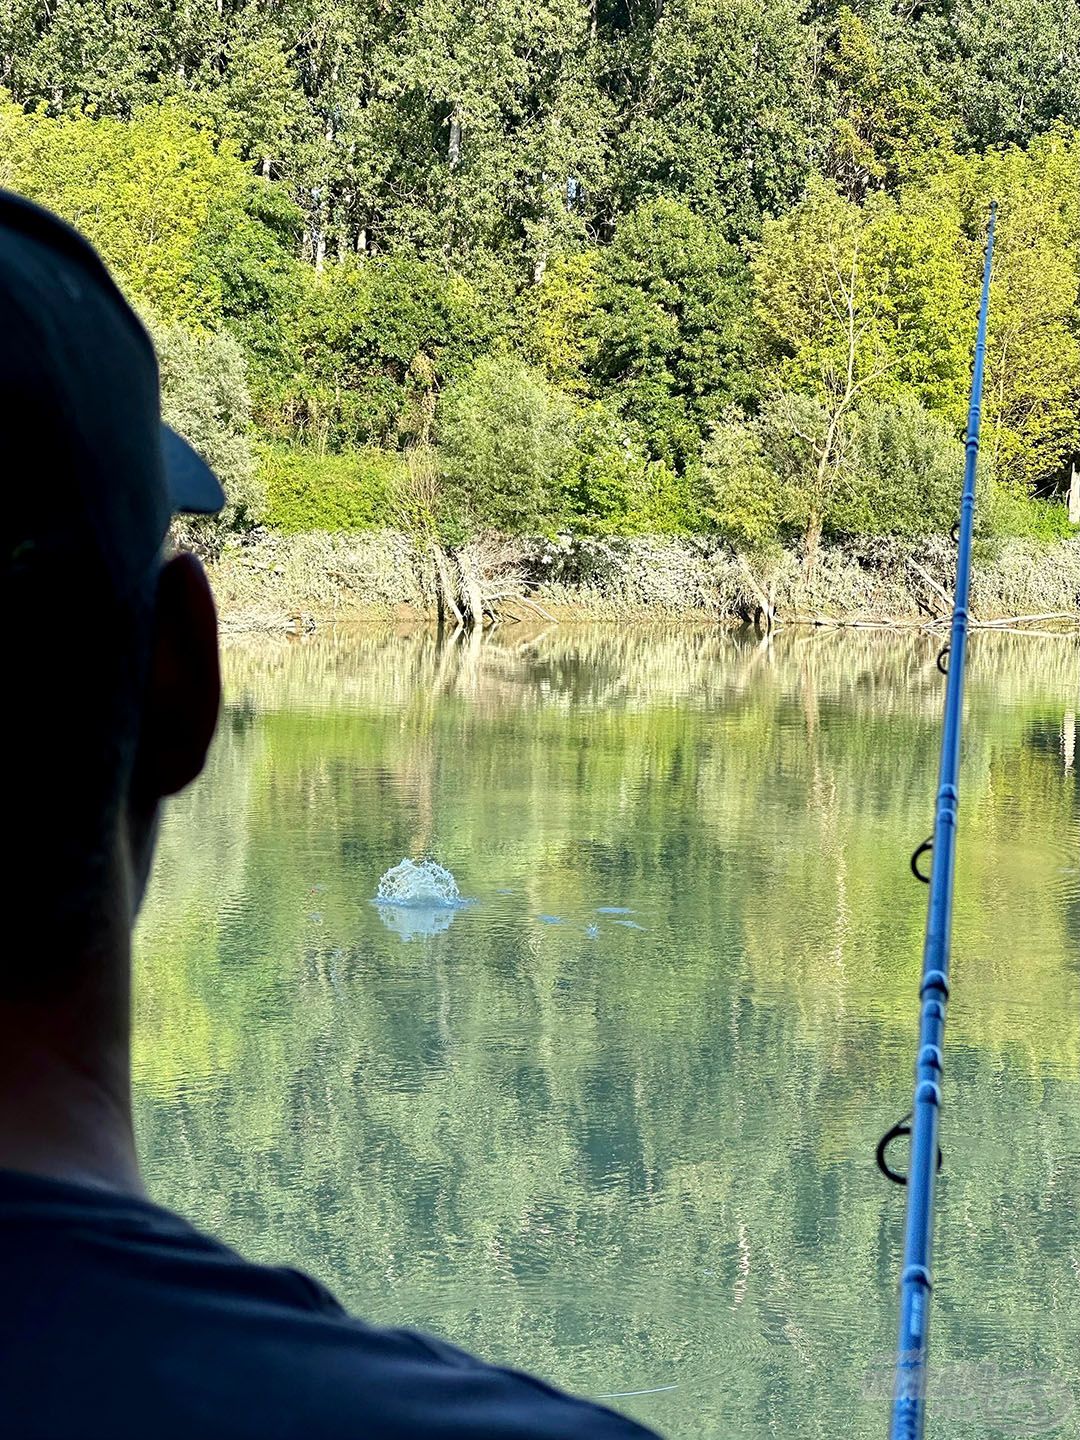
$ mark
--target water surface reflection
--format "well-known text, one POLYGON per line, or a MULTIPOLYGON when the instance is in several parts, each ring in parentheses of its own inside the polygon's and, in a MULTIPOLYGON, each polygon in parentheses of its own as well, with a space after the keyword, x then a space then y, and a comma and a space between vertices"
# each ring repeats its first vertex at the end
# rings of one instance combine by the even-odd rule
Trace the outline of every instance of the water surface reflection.
MULTIPOLYGON (((883 1432, 873 1366, 890 1349, 903 1200, 871 1168, 876 1138, 906 1106, 924 894, 908 877, 907 854, 930 828, 941 699, 934 643, 917 636, 783 634, 771 645, 714 631, 558 630, 441 648, 427 631, 233 642, 226 655, 227 714, 206 780, 174 807, 141 933, 137 1006, 139 1123, 152 1192, 256 1256, 305 1264, 369 1318, 413 1322, 616 1403, 676 1437, 833 1436, 838 1413, 854 1438, 883 1432), (380 874, 403 856, 428 854, 450 867, 471 904, 438 934, 401 936, 370 903, 380 874)), ((938 1363, 955 1377, 989 1363, 1006 1377, 1041 1375, 1075 1405, 1080 1344, 1080 786, 1075 748, 1079 653, 1073 641, 978 635, 973 645, 965 765, 936 1331, 938 1363)), ((950 1438, 989 1434, 986 1405, 963 1401, 947 1419, 950 1438)), ((1079 1407, 1051 1433, 1077 1434, 1079 1407)))

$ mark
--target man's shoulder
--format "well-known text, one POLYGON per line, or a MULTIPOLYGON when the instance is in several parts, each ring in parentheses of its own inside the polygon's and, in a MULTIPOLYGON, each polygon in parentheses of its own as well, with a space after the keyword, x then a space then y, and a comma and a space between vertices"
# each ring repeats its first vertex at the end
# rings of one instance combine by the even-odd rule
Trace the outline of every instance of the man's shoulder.
POLYGON ((48 1386, 46 1374, 64 1372, 67 1395, 79 1395, 80 1412, 102 1422, 91 1434, 118 1440, 151 1432, 161 1440, 199 1433, 213 1440, 257 1440, 301 1436, 306 1440, 403 1440, 422 1435, 437 1440, 544 1440, 580 1436, 587 1440, 642 1440, 650 1433, 602 1406, 573 1397, 530 1375, 481 1360, 448 1343, 410 1329, 381 1328, 349 1315, 325 1287, 299 1270, 255 1264, 168 1212, 140 1202, 79 1195, 72 1189, 21 1195, 15 1206, 0 1186, 0 1208, 12 1222, 0 1250, 17 1293, 6 1324, 0 1314, 0 1374, 5 1392, 22 1396, 20 1435, 65 1434, 64 1396, 48 1386))
POLYGON ((651 1433, 601 1405, 571 1395, 526 1372, 489 1363, 442 1340, 412 1329, 379 1329, 342 1312, 330 1320, 339 1328, 306 1357, 297 1355, 297 1365, 316 1374, 335 1391, 343 1414, 366 1417, 371 1437, 439 1436, 441 1440, 463 1440, 467 1437, 497 1437, 501 1440, 546 1440, 579 1436, 591 1440, 643 1440, 651 1433))
POLYGON ((279 1404, 290 1394, 308 1394, 314 1410, 304 1419, 304 1435, 354 1436, 362 1419, 361 1433, 372 1440, 395 1440, 422 1435, 445 1440, 490 1437, 494 1440, 553 1440, 579 1436, 586 1440, 644 1440, 652 1433, 603 1406, 571 1395, 526 1372, 486 1361, 437 1337, 415 1329, 378 1327, 348 1313, 325 1287, 300 1270, 253 1265, 236 1256, 234 1280, 285 1289, 297 1298, 297 1312, 290 1314, 288 1305, 265 1316, 257 1334, 239 1325, 233 1343, 250 1357, 258 1355, 257 1368, 272 1374, 279 1404))

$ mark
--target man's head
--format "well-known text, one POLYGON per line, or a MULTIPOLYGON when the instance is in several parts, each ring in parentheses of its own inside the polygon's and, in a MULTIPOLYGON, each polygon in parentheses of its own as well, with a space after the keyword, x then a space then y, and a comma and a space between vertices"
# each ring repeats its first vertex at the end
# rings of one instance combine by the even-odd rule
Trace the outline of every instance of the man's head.
POLYGON ((170 517, 178 510, 212 511, 224 502, 218 483, 194 453, 161 425, 156 361, 149 338, 89 245, 62 222, 27 202, 0 192, 0 471, 3 476, 3 646, 7 670, 4 756, 8 774, 5 910, 9 943, 0 976, 0 998, 51 991, 129 930, 148 872, 159 803, 198 774, 214 731, 219 703, 216 620, 206 579, 195 558, 164 553, 170 517))

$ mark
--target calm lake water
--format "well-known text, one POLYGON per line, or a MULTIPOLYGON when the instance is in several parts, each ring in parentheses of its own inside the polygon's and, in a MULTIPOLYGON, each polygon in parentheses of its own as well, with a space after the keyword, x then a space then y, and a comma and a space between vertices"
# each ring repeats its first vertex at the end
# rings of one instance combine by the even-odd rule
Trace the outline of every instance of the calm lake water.
MULTIPOLYGON (((440 648, 430 632, 233 641, 226 654, 227 712, 206 778, 172 808, 139 938, 136 1076, 138 1121, 151 1194, 258 1258, 304 1265, 372 1321, 413 1324, 621 1407, 674 1438, 883 1436, 904 1198, 873 1169, 875 1141, 908 1107, 925 892, 908 874, 908 854, 931 828, 942 690, 929 639, 864 634, 781 634, 772 646, 717 632, 561 630, 440 648), (371 904, 380 874, 405 856, 435 856, 472 900, 439 933, 417 935, 371 904)), ((976 636, 971 659, 934 1322, 939 1388, 933 1437, 1080 1433, 1080 651, 1070 639, 976 636)))

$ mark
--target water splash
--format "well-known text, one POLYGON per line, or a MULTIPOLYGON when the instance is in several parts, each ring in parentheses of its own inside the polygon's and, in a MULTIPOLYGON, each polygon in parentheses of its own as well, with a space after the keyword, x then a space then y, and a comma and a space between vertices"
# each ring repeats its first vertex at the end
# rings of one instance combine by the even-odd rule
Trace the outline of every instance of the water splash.
POLYGON ((417 863, 405 857, 398 865, 386 871, 378 883, 376 903, 389 905, 433 907, 441 906, 456 908, 465 904, 456 881, 451 872, 431 859, 417 863))
POLYGON ((404 857, 399 864, 386 871, 379 881, 374 901, 387 928, 405 940, 432 936, 448 929, 457 910, 469 904, 461 895, 456 881, 451 872, 433 860, 416 862, 404 857))

